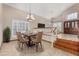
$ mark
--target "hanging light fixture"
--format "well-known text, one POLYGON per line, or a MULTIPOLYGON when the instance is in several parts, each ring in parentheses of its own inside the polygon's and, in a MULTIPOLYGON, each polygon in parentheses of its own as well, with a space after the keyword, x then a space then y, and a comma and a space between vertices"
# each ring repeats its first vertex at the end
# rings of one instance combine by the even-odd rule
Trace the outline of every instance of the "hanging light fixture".
POLYGON ((29 12, 26 18, 27 18, 28 22, 29 21, 35 20, 35 19, 31 12, 31 4, 29 4, 29 12))

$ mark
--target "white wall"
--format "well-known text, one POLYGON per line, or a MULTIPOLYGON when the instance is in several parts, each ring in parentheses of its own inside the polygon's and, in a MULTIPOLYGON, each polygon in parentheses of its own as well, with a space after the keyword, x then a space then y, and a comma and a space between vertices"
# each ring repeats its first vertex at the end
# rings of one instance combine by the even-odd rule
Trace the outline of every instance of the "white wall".
MULTIPOLYGON (((12 24, 12 20, 16 19, 21 20, 28 20, 26 19, 27 13, 25 12, 12 7, 8 6, 4 4, 3 5, 3 18, 4 16, 3 20, 4 18, 3 28, 7 28, 5 27, 9 26, 11 30, 12 24), (6 13, 6 11, 7 11, 7 12, 6 13)), ((49 20, 39 16, 35 15, 34 14, 35 20, 31 21, 29 24, 29 26, 30 30, 34 30, 32 29, 37 28, 38 23, 43 23, 47 26, 45 27, 49 27, 50 25, 50 21, 49 20)))
POLYGON ((2 4, 0 4, 0 48, 1 46, 3 37, 2 39, 2 29, 3 31, 2 24, 3 24, 2 21, 2 4))

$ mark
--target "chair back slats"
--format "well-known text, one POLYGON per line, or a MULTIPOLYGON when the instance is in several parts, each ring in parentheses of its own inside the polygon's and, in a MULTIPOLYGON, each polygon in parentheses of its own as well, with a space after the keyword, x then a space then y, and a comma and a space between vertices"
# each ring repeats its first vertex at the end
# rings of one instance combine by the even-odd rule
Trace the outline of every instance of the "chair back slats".
POLYGON ((36 35, 37 42, 41 42, 42 38, 42 36, 43 32, 38 32, 37 37, 36 35))
POLYGON ((23 39, 21 33, 22 32, 18 32, 16 33, 18 40, 19 41, 23 41, 23 39))

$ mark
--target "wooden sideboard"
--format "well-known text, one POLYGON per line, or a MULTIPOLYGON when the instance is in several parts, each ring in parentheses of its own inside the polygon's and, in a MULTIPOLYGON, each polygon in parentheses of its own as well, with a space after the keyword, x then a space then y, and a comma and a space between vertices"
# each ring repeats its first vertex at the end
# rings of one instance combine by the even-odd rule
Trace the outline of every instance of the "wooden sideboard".
POLYGON ((53 44, 54 47, 57 48, 58 48, 62 50, 66 51, 79 56, 79 42, 71 41, 72 40, 61 39, 57 38, 57 39, 53 44))
POLYGON ((64 33, 67 34, 72 34, 79 35, 79 20, 71 20, 69 21, 64 21, 64 33))

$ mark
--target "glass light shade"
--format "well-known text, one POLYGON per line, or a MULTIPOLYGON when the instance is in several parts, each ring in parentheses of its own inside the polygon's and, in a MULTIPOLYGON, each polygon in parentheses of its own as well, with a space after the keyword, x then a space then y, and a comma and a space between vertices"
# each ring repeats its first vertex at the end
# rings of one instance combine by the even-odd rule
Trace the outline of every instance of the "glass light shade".
POLYGON ((35 20, 34 16, 30 14, 28 14, 26 18, 27 18, 28 22, 29 21, 35 20))

